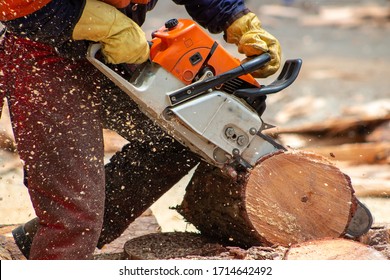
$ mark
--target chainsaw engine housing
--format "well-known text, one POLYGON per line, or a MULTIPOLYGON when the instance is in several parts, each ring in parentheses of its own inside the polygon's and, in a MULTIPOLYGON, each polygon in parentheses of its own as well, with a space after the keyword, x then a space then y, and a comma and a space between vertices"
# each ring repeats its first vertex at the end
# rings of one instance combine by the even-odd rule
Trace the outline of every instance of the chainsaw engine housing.
MULTIPOLYGON (((164 27, 161 28, 152 34, 151 60, 161 66, 185 84, 190 84, 197 81, 206 70, 205 69, 212 71, 215 76, 223 73, 236 67, 240 66, 240 61, 229 53, 219 44, 208 35, 201 27, 191 20, 185 19, 178 20, 172 19, 166 23, 164 27)), ((250 74, 247 74, 221 85, 223 89, 232 94, 236 88, 261 87, 258 83, 250 74)))

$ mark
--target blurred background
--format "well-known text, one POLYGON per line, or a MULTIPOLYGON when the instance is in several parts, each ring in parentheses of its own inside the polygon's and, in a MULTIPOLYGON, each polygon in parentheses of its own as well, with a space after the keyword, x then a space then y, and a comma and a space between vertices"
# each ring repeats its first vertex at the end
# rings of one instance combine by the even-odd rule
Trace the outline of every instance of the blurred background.
MULTIPOLYGON (((247 0, 247 6, 259 16, 264 28, 280 41, 283 52, 282 61, 293 58, 301 58, 304 66, 296 82, 286 90, 268 97, 267 108, 262 120, 277 126, 268 133, 288 147, 309 150, 323 154, 350 176, 357 195, 372 210, 376 224, 390 223, 390 68, 390 2, 385 0, 341 0, 337 1, 315 0, 311 1, 299 0, 247 0)), ((16 151, 7 113, 7 108, 4 108, 0 124, 0 225, 24 223, 35 215, 22 181, 21 163, 16 151)), ((190 175, 172 189, 170 193, 151 208, 162 230, 180 230, 187 227, 170 207, 178 204, 190 175)), ((184 8, 166 0, 158 3, 154 11, 150 13, 143 28, 148 37, 168 19, 189 17, 184 8)), ((127 142, 111 131, 105 131, 106 160, 127 142)), ((221 33, 212 36, 226 47, 236 57, 243 58, 236 50, 235 46, 227 45, 223 40, 221 33)), ((266 85, 276 78, 277 74, 259 82, 266 85)))

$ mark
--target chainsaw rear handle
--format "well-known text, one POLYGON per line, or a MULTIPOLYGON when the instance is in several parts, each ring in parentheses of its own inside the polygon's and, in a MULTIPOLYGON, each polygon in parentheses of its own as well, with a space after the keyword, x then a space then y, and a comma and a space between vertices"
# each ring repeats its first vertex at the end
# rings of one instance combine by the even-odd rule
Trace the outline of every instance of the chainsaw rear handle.
POLYGON ((291 60, 287 60, 284 65, 280 74, 276 80, 270 84, 266 86, 261 86, 260 88, 256 88, 240 89, 236 90, 233 94, 238 97, 245 98, 254 98, 270 94, 276 93, 284 89, 289 86, 294 82, 298 75, 300 71, 302 64, 302 59, 293 59, 291 60))
POLYGON ((170 100, 172 105, 175 105, 179 103, 215 87, 219 86, 228 81, 236 78, 246 74, 249 74, 260 68, 264 66, 271 60, 271 56, 267 53, 264 53, 244 63, 239 66, 219 75, 210 78, 199 82, 196 82, 185 87, 179 89, 169 94, 170 100))

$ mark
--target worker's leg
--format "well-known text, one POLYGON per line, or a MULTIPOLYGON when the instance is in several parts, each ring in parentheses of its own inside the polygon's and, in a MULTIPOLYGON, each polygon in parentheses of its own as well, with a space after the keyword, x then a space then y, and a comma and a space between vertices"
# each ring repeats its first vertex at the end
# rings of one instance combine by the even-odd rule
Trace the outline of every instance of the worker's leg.
POLYGON ((127 94, 117 88, 108 85, 103 92, 103 101, 105 126, 116 131, 130 142, 119 152, 114 155, 105 167, 106 173, 106 204, 102 234, 99 240, 99 247, 118 238, 129 225, 184 176, 200 161, 198 157, 165 133, 139 110, 137 106, 127 94))
POLYGON ((12 122, 20 156, 25 165, 29 191, 34 208, 39 219, 39 226, 33 241, 30 254, 30 259, 84 259, 91 258, 99 237, 102 225, 104 204, 104 178, 102 130, 99 112, 100 100, 93 92, 93 80, 85 70, 85 62, 74 62, 60 58, 48 47, 25 40, 20 40, 13 45, 14 59, 13 63, 19 68, 15 75, 15 85, 12 92, 9 96, 12 122))

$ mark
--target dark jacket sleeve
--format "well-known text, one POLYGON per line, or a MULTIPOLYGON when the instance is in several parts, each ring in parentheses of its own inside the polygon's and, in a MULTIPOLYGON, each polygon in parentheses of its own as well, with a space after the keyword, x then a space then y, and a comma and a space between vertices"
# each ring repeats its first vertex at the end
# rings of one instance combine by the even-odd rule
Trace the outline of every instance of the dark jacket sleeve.
POLYGON ((245 5, 243 0, 172 0, 177 4, 181 5, 185 5, 187 11, 190 16, 201 25, 206 28, 212 33, 219 33, 225 30, 234 20, 243 15, 249 12, 245 5))

